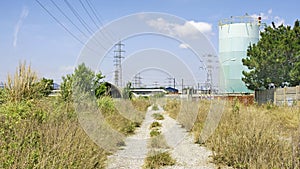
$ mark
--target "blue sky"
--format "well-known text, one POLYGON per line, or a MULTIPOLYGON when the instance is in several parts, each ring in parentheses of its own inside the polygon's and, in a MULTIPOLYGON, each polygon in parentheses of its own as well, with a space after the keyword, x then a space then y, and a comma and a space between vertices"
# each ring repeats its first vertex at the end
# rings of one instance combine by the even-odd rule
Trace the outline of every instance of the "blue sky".
MULTIPOLYGON (((0 65, 0 81, 5 81, 7 73, 13 73, 19 62, 26 60, 27 63, 31 63, 32 67, 37 71, 40 77, 52 78, 57 82, 61 82, 61 76, 71 72, 82 49, 83 45, 76 40, 69 34, 52 18, 39 5, 35 0, 2 0, 0 3, 0 53, 1 60, 0 65)), ((217 49, 218 45, 218 20, 233 16, 239 16, 247 13, 254 16, 262 16, 264 22, 268 24, 273 21, 278 24, 282 23, 292 25, 296 19, 300 18, 299 6, 300 2, 297 0, 284 1, 278 0, 255 0, 251 1, 227 0, 218 1, 214 0, 205 1, 195 0, 112 0, 89 0, 96 10, 103 24, 105 25, 121 17, 132 14, 142 12, 161 12, 171 14, 185 19, 194 23, 203 29, 215 48, 217 49)), ((50 0, 39 0, 43 5, 78 38, 85 43, 89 39, 82 34, 72 25, 68 21, 55 7, 50 0)), ((126 55, 130 55, 135 51, 146 47, 148 43, 141 45, 141 38, 137 38, 127 42, 126 55)), ((95 31, 97 30, 83 9, 78 0, 68 0, 69 2, 85 20, 90 27, 95 31)), ((76 19, 67 6, 64 0, 54 0, 61 8, 75 23, 80 29, 85 30, 76 19)), ((102 64, 112 65, 112 56, 108 56, 107 61, 102 64)), ((86 32, 88 36, 92 35, 86 32)), ((111 34, 118 34, 114 32, 111 34)))

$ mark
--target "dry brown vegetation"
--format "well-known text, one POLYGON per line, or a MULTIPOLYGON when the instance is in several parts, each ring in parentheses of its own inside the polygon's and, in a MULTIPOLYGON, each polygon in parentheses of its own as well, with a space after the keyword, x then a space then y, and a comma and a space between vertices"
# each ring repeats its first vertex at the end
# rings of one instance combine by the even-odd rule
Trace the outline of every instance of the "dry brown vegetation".
MULTIPOLYGON (((32 71, 30 67, 24 63, 19 66, 14 77, 9 76, 4 90, 1 88, 0 97, 0 168, 105 168, 108 153, 92 141, 82 128, 78 121, 74 108, 73 103, 65 101, 60 97, 45 97, 39 94, 39 87, 36 87, 37 79, 36 74, 32 71)), ((117 130, 127 135, 133 132, 137 124, 123 117, 115 109, 114 101, 110 98, 105 98, 99 101, 101 111, 108 114, 107 119, 111 124, 111 126, 116 126, 117 130), (106 105, 103 107, 100 105, 106 105)), ((141 121, 145 111, 150 102, 146 100, 136 100, 132 102, 134 109, 142 110, 139 115, 141 121)))
MULTIPOLYGON (((220 122, 217 128, 213 134, 204 144, 213 151, 213 158, 215 163, 222 165, 227 165, 236 168, 299 168, 300 164, 300 132, 299 128, 300 122, 300 114, 299 107, 279 107, 271 105, 257 106, 259 105, 252 105, 246 106, 236 101, 227 102, 220 122)), ((210 107, 210 102, 206 101, 202 101, 199 103, 203 106, 199 110, 197 119, 192 130, 195 136, 197 141, 203 128, 203 125, 208 111, 210 107)), ((174 100, 164 107, 168 107, 179 108, 179 106, 174 106, 174 100)), ((175 114, 175 109, 170 109, 171 114, 175 114)))

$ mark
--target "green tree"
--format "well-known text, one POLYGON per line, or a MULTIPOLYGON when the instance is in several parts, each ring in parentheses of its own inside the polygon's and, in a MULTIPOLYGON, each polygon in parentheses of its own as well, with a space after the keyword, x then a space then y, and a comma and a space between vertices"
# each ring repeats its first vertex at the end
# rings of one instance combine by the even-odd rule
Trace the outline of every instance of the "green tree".
POLYGON ((61 83, 60 90, 61 88, 60 93, 63 100, 68 102, 72 101, 72 88, 73 78, 73 74, 69 75, 66 75, 66 78, 64 75, 62 78, 63 82, 61 83))
POLYGON ((37 81, 36 88, 37 86, 39 93, 40 91, 40 95, 44 96, 48 96, 54 88, 53 84, 54 85, 53 79, 49 79, 43 78, 38 82, 37 81))
POLYGON ((125 89, 124 87, 122 94, 123 92, 123 98, 126 99, 132 99, 131 84, 129 81, 126 85, 125 89))
POLYGON ((102 79, 106 77, 100 72, 101 73, 96 74, 94 84, 95 95, 97 98, 101 98, 100 97, 108 95, 108 89, 107 85, 109 85, 105 82, 102 82, 102 79))
POLYGON ((74 73, 65 77, 62 77, 63 81, 61 85, 61 94, 62 98, 66 101, 73 101, 72 95, 74 94, 74 87, 79 93, 93 94, 98 98, 105 94, 107 89, 104 82, 102 82, 102 79, 106 76, 103 76, 101 72, 95 75, 95 73, 83 63, 82 63, 75 69, 74 73))
POLYGON ((300 77, 299 76, 300 72, 299 67, 300 61, 299 57, 300 53, 300 32, 299 21, 297 20, 294 25, 294 27, 281 25, 277 28, 275 25, 266 27, 264 31, 261 32, 261 37, 258 43, 250 45, 247 51, 247 58, 243 59, 243 65, 247 66, 249 71, 243 71, 244 78, 242 79, 245 83, 249 89, 253 90, 269 88, 267 86, 271 83, 278 87, 284 82, 288 82, 292 85, 298 85, 300 81, 300 77))

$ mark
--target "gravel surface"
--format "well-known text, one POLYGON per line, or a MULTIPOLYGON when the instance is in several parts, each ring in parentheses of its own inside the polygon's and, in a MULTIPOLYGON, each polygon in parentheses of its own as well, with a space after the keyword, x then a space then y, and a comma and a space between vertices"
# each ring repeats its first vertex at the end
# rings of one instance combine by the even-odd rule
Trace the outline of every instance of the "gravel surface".
POLYGON ((158 111, 153 111, 151 106, 149 107, 144 121, 141 126, 141 127, 136 130, 135 135, 128 137, 125 141, 126 146, 119 148, 121 149, 111 156, 108 157, 108 168, 111 169, 135 169, 142 168, 144 162, 144 158, 146 157, 149 150, 147 147, 147 142, 150 138, 149 134, 150 132, 149 127, 152 122, 155 121, 151 115, 154 113, 162 113, 165 119, 159 121, 162 125, 161 130, 170 149, 168 150, 173 158, 176 160, 176 164, 173 166, 161 167, 167 169, 212 169, 217 168, 215 165, 209 162, 209 156, 212 154, 211 151, 204 147, 194 144, 193 136, 191 135, 183 128, 174 119, 170 118, 167 114, 163 113, 163 110, 160 106, 158 111))

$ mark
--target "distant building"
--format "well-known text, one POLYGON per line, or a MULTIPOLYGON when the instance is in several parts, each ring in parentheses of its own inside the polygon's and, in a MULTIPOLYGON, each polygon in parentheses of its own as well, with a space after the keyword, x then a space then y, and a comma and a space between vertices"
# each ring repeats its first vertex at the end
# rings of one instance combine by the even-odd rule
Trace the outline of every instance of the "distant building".
POLYGON ((134 95, 139 96, 152 96, 160 94, 166 94, 169 92, 163 88, 132 88, 131 91, 134 95))
POLYGON ((168 87, 164 89, 170 94, 178 94, 179 90, 171 87, 168 87))
POLYGON ((53 89, 55 90, 59 90, 60 89, 60 85, 56 83, 53 83, 53 89))

